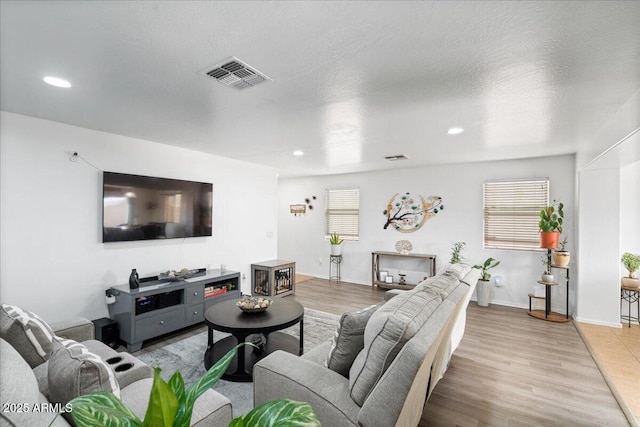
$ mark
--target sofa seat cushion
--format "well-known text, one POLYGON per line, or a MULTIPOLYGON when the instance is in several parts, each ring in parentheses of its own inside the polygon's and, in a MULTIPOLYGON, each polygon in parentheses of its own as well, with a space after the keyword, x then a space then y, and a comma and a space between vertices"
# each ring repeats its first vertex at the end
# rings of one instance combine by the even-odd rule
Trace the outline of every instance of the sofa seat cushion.
POLYGON ((55 335, 53 331, 43 319, 33 313, 23 310, 18 307, 6 304, 2 304, 0 311, 0 336, 13 346, 29 365, 31 369, 47 361, 52 347, 52 340, 55 335))
POLYGON ((48 363, 49 397, 50 401, 58 403, 65 404, 76 397, 99 391, 105 391, 113 393, 116 397, 120 397, 120 389, 114 372, 110 366, 98 356, 88 351, 85 346, 72 340, 57 339, 53 340, 53 349, 48 363))
POLYGON ((350 396, 361 407, 369 394, 406 342, 412 338, 438 307, 442 302, 440 293, 425 287, 406 292, 393 298, 376 311, 371 317, 365 328, 364 341, 364 348, 357 356, 350 370, 350 396))
POLYGON ((347 377, 353 362, 359 353, 364 347, 364 333, 367 322, 373 314, 383 304, 377 304, 355 312, 347 312, 342 315, 334 335, 331 342, 332 343, 325 361, 324 366, 347 377))

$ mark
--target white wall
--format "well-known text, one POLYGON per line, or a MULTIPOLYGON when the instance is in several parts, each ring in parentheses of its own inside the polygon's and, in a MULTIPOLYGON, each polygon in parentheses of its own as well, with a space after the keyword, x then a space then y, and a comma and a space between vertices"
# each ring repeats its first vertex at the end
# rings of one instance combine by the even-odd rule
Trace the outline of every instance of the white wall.
MULTIPOLYGON (((620 213, 621 245, 620 249, 621 253, 628 252, 640 254, 640 161, 637 161, 621 168, 620 173, 620 213)), ((621 263, 622 273, 626 272, 621 263)))
POLYGON ((224 263, 228 269, 246 274, 243 290, 250 291, 250 263, 276 258, 277 242, 273 236, 278 231, 275 202, 277 198, 277 175, 274 169, 147 141, 95 131, 14 114, 2 112, 0 134, 1 171, 0 272, 0 297, 3 302, 16 304, 52 320, 81 316, 93 319, 108 315, 103 293, 110 285, 125 284, 132 268, 137 268, 141 278, 171 269, 207 267, 217 268, 224 263), (213 237, 101 244, 101 170, 209 182, 214 185, 213 237), (68 158, 75 150, 95 168, 80 160, 72 163, 68 158))
MULTIPOLYGON (((396 240, 407 239, 413 244, 413 253, 436 253, 438 269, 449 261, 452 242, 465 240, 467 247, 463 254, 468 263, 480 263, 491 256, 500 260, 502 264, 490 272, 502 276, 504 287, 496 288, 494 303, 523 307, 528 306, 527 295, 544 269, 539 261, 539 252, 527 251, 488 250, 482 249, 482 184, 484 180, 517 178, 549 177, 551 181, 551 198, 560 198, 565 204, 566 230, 569 240, 568 249, 575 253, 573 241, 574 229, 574 156, 560 156, 525 160, 489 162, 350 174, 280 180, 278 208, 278 258, 297 261, 297 272, 327 278, 329 273, 329 244, 324 238, 325 188, 360 187, 360 240, 356 242, 345 242, 343 250, 342 280, 370 285, 371 275, 371 252, 379 250, 393 251, 396 240), (401 233, 391 229, 383 230, 385 219, 383 212, 389 200, 395 193, 407 191, 425 196, 436 195, 443 197, 445 209, 414 233, 401 233), (318 199, 312 211, 303 216, 294 217, 289 211, 289 204, 303 203, 305 198, 316 195, 318 199)), ((559 287, 554 291, 553 310, 565 313, 564 299, 565 287, 559 287)), ((571 291, 571 305, 575 307, 575 292, 571 291)))
POLYGON ((577 320, 609 326, 619 326, 620 310, 620 254, 619 250, 620 244, 620 168, 598 169, 594 168, 579 171, 579 197, 580 201, 579 218, 580 235, 579 246, 580 260, 578 264, 579 282, 577 320))
MULTIPOLYGON (((620 171, 620 254, 627 252, 636 254, 640 254, 640 185, 640 160, 629 165, 622 167, 620 171)), ((629 315, 629 304, 623 303, 621 309, 621 314, 625 315, 629 315)), ((628 273, 620 261, 620 276, 626 276, 628 273)), ((630 314, 636 318, 637 314, 632 306, 630 314)), ((640 272, 636 272, 636 277, 640 277, 640 272)))

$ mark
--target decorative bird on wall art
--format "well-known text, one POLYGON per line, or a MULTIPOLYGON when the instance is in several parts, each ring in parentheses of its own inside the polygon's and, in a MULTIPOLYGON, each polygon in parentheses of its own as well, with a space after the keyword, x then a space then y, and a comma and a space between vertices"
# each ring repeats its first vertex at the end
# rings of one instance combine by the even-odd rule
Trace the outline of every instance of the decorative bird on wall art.
POLYGON ((407 233, 416 231, 429 219, 439 213, 444 207, 441 196, 430 196, 426 199, 420 195, 414 196, 407 192, 402 195, 398 193, 393 196, 388 203, 387 208, 383 212, 387 219, 382 229, 386 229, 391 225, 398 231, 407 233))

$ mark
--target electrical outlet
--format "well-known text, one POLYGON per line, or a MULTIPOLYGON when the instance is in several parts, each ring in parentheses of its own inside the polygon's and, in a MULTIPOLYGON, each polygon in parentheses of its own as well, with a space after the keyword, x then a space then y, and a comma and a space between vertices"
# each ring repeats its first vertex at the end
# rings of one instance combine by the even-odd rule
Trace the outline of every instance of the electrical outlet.
POLYGON ((495 285, 496 287, 500 287, 503 286, 502 283, 502 277, 499 275, 495 276, 494 275, 494 279, 495 285))
POLYGON ((246 281, 246 276, 243 272, 242 277, 243 282, 245 279, 246 281))
POLYGON ((318 265, 321 266, 323 265, 323 260, 320 256, 317 260, 318 265))

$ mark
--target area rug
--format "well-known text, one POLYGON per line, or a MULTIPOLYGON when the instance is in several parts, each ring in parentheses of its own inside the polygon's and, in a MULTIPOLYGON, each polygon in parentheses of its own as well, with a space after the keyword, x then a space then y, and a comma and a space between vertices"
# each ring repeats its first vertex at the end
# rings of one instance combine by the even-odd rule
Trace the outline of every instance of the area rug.
MULTIPOLYGON (((205 372, 203 359, 207 344, 207 332, 201 333, 138 356, 137 357, 148 365, 162 368, 161 376, 166 380, 179 368, 187 387, 201 378, 205 372)), ((304 327, 304 347, 305 351, 312 349, 323 342, 329 340, 333 335, 337 326, 340 316, 307 308, 305 308, 304 327)), ((253 383, 244 383, 221 380, 212 388, 231 400, 233 409, 234 417, 248 413, 253 408, 253 383)), ((283 331, 299 338, 299 325, 295 325, 283 331)), ((214 331, 214 341, 218 341, 230 334, 214 331)))

